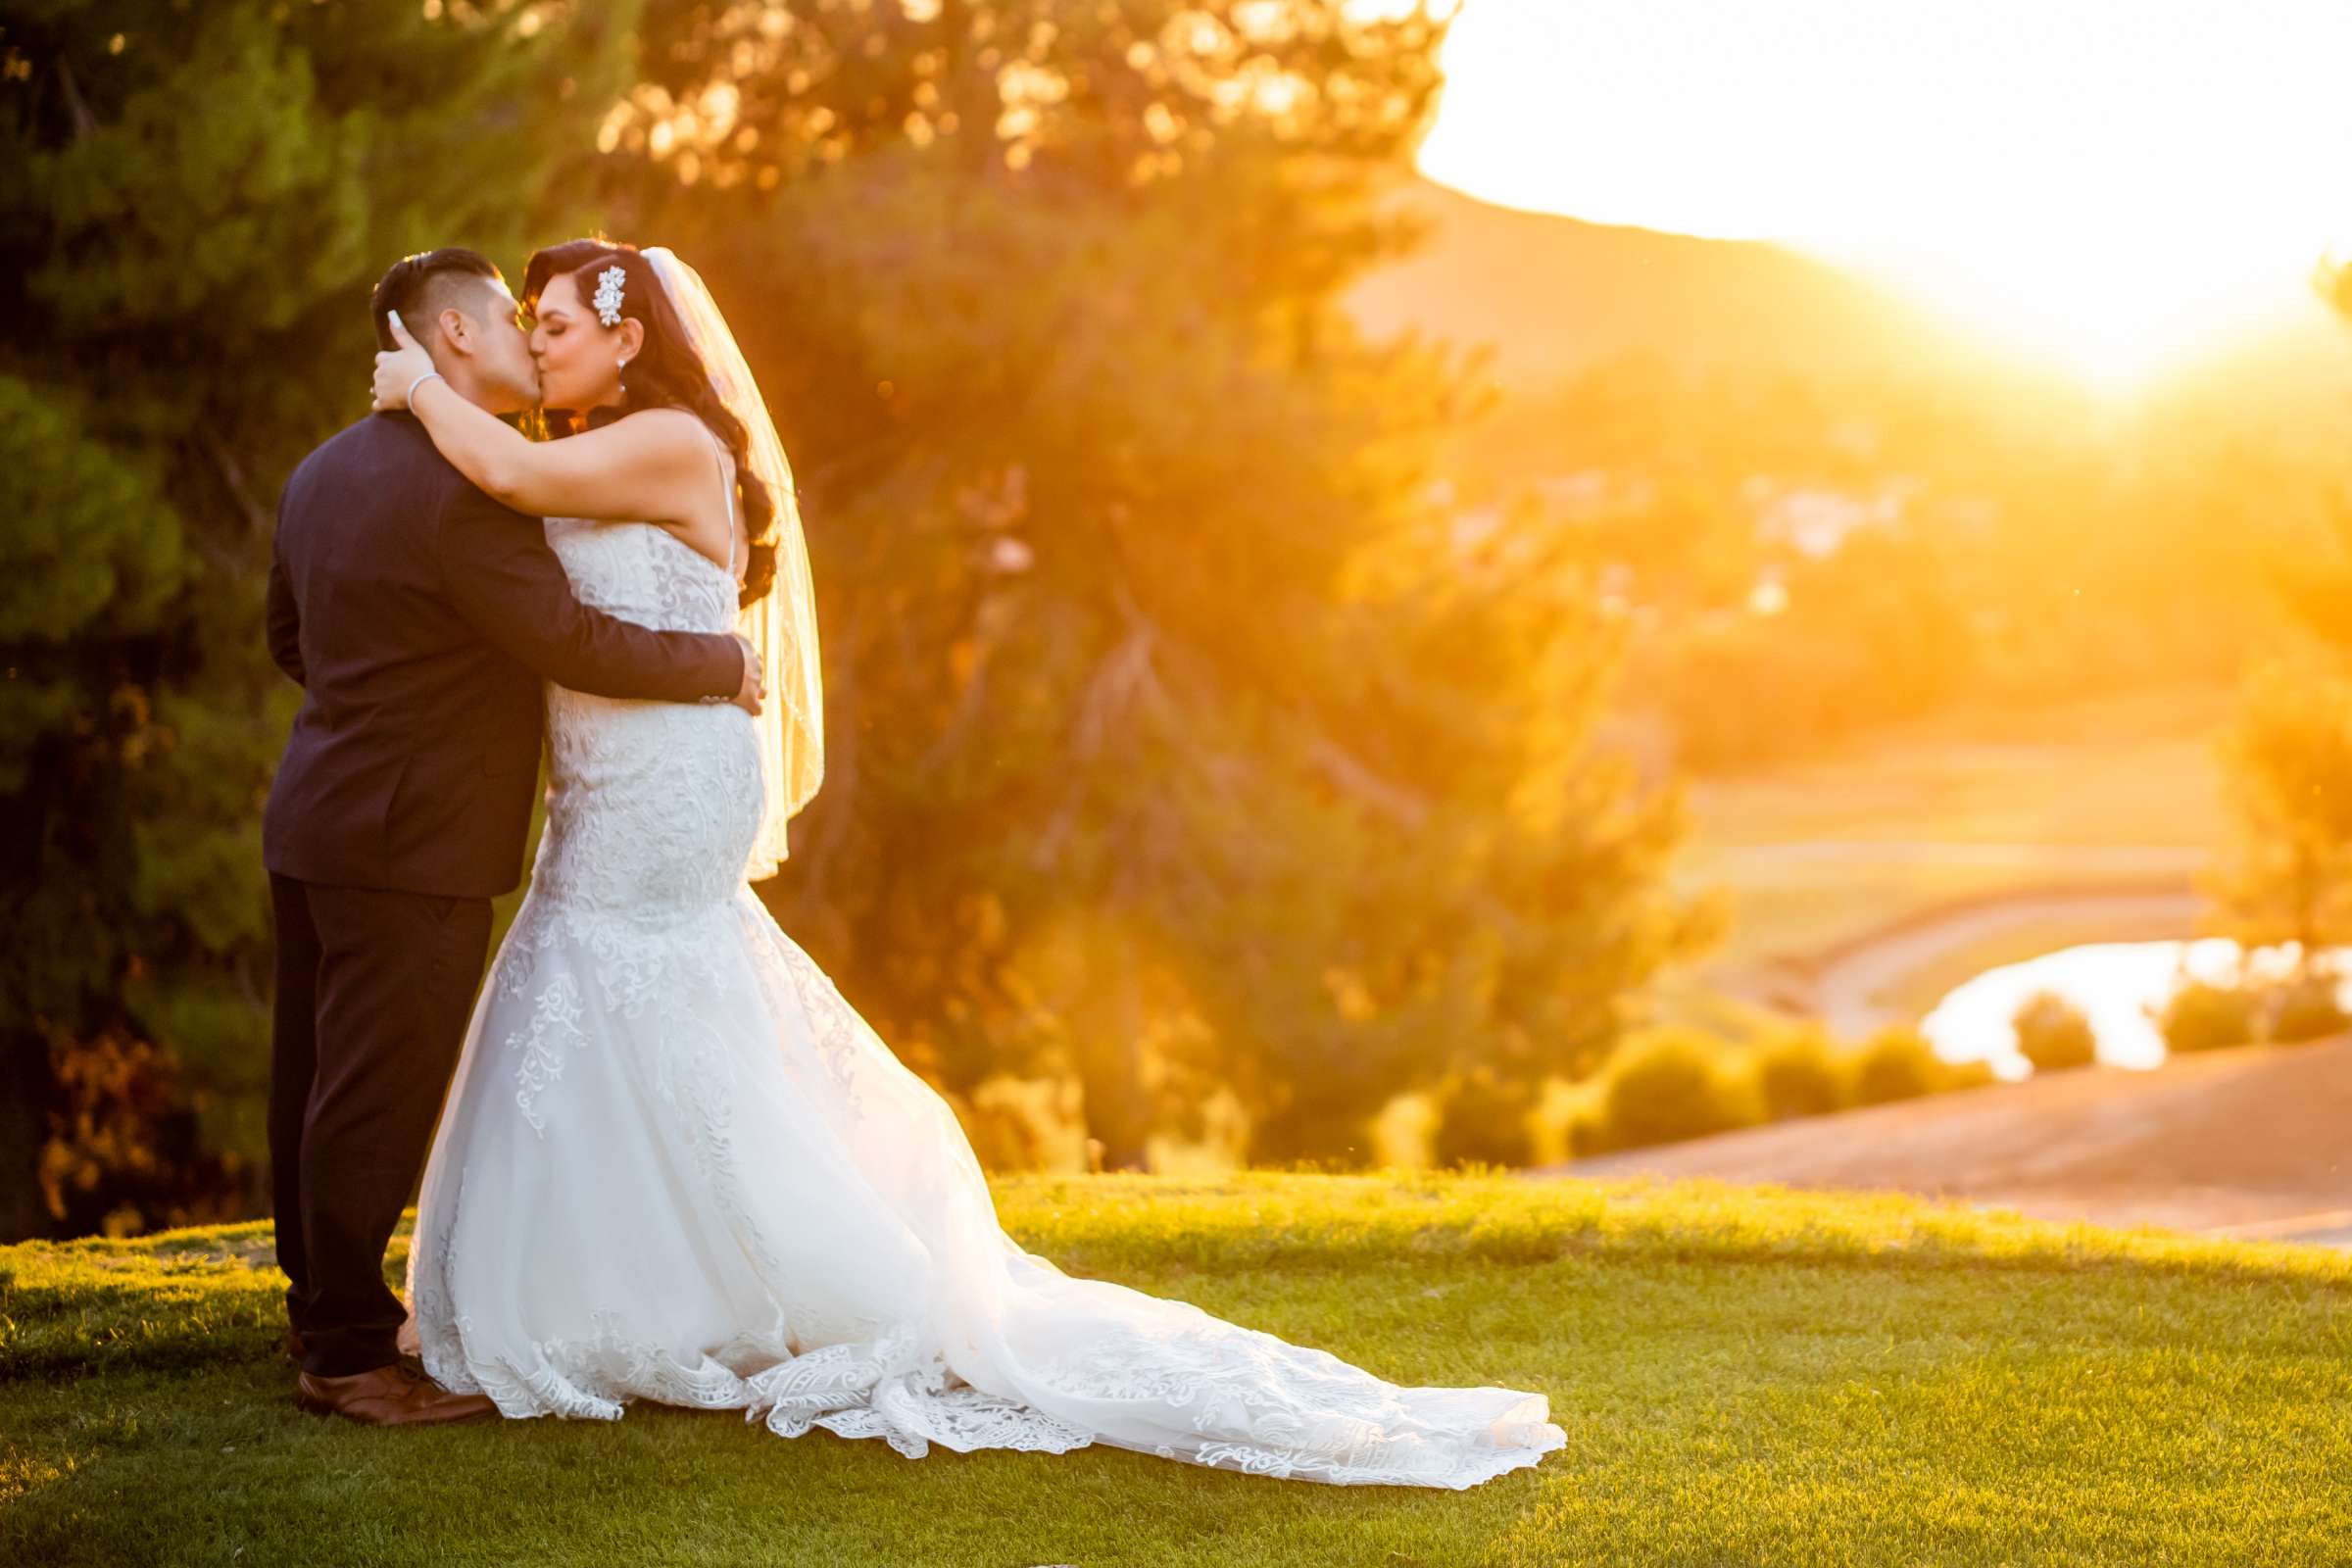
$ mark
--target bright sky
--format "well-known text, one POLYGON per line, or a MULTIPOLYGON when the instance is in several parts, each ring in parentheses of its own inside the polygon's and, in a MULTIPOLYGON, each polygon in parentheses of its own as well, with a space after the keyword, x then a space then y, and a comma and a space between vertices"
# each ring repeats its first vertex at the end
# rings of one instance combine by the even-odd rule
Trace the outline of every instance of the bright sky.
POLYGON ((1703 235, 1778 239, 1892 277, 1978 327, 2063 361, 2098 384, 2119 389, 2262 317, 2316 309, 2305 281, 2321 252, 2352 253, 2352 0, 1464 0, 1444 57, 1449 84, 1420 163, 1428 176, 1496 203, 1703 235))

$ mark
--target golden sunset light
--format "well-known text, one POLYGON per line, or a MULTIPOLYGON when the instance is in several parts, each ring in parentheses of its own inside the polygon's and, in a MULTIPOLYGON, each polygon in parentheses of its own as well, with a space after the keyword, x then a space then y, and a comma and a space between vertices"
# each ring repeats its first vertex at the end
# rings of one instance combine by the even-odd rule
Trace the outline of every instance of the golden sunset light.
POLYGON ((1610 1562, 1627 1568, 2352 1563, 2352 0, 83 0, 0 15, 0 1562, 548 1563, 1192 1568, 1610 1562))
POLYGON ((1445 46, 1447 93, 1419 164, 1431 177, 1495 203, 1694 234, 1778 240, 1880 274, 2007 346, 2058 360, 2099 387, 2116 390, 2251 326, 2320 311, 2304 284, 2315 259, 2346 236, 2340 191, 2352 140, 2352 101, 2341 82, 2352 49, 2352 7, 2313 0, 2230 4, 2168 0, 1889 4, 1843 0, 1731 7, 1702 0, 1467 0, 1445 46))

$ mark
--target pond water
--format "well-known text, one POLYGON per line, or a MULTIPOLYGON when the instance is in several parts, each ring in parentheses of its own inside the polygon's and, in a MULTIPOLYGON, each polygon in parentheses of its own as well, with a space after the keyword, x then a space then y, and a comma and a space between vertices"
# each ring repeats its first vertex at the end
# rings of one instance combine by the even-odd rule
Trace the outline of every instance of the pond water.
MULTIPOLYGON (((2161 1063, 2167 1053, 2155 1017, 2186 977, 2213 983, 2275 980, 2292 971, 2299 949, 2295 943, 2247 951, 2228 937, 2078 945, 1985 971, 1946 993, 1919 1025, 1939 1055, 1950 1060, 1986 1060, 2004 1081, 2030 1077, 2031 1065, 2017 1054, 2013 1017, 2020 1004, 2038 991, 2052 991, 2083 1011, 2096 1036, 2099 1061, 2116 1067, 2150 1068, 2161 1063)), ((2352 972, 2338 982, 2338 1003, 2352 1007, 2352 972)), ((2343 959, 2352 949, 2323 949, 2323 956, 2343 959)))

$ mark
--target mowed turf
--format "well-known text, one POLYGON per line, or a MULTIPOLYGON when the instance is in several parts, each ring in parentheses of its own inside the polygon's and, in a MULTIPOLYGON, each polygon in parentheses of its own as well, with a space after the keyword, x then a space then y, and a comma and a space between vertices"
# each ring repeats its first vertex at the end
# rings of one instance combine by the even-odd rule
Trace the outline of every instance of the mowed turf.
POLYGON ((822 1431, 787 1442, 734 1415, 634 1406, 620 1423, 501 1422, 437 1431, 380 1432, 298 1414, 270 1344, 283 1327, 266 1225, 0 1250, 0 1563, 1036 1565, 1578 1564, 2326 1564, 2352 1561, 2352 1257, 2335 1251, 2044 1224, 1888 1198, 1530 1180, 1511 1175, 1252 1173, 1205 1183, 1148 1177, 1016 1177, 996 1184, 1003 1220, 1018 1241, 1074 1273, 1116 1280, 1337 1353, 1401 1383, 1500 1385, 1545 1392, 1569 1442, 1539 1464, 1468 1492, 1339 1487, 1219 1472, 1100 1446, 1062 1455, 933 1450, 922 1461, 822 1431))

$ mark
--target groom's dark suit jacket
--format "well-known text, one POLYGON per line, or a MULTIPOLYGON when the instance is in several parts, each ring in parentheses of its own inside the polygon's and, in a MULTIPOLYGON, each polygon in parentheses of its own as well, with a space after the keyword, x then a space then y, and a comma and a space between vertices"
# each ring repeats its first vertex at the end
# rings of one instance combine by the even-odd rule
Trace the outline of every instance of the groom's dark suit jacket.
POLYGON ((542 737, 541 677, 594 695, 677 701, 736 694, 742 676, 741 648, 731 636, 655 631, 582 607, 544 535, 542 520, 495 503, 445 461, 411 414, 372 414, 322 443, 298 466, 281 497, 268 598, 268 637, 273 659, 306 691, 264 813, 264 858, 269 870, 303 882, 451 897, 494 897, 518 884, 542 737))

